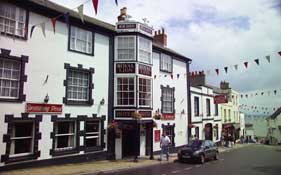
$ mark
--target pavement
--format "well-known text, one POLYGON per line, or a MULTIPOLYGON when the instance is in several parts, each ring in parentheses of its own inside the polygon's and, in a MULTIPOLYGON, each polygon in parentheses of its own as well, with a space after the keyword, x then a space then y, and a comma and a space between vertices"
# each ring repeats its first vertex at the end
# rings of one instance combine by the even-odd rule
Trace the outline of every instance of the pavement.
MULTIPOLYGON (((170 160, 165 162, 165 155, 163 161, 158 161, 159 155, 155 155, 153 160, 149 160, 149 157, 140 157, 137 163, 132 160, 134 159, 127 159, 112 161, 107 160, 78 163, 71 164, 57 165, 30 168, 14 170, 5 171, 0 173, 0 175, 51 175, 49 174, 56 175, 80 175, 97 174, 111 173, 123 171, 132 169, 148 167, 156 165, 162 165, 174 163, 177 158, 177 154, 170 154, 170 160)), ((236 144, 231 148, 219 147, 219 151, 220 153, 224 152, 228 152, 237 149, 251 145, 252 144, 236 144)))

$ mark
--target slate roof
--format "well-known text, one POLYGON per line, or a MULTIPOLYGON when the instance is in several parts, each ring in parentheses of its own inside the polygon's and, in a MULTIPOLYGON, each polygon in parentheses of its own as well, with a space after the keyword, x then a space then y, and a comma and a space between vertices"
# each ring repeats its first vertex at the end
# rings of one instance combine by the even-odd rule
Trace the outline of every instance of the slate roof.
POLYGON ((281 115, 281 107, 279 107, 272 115, 267 118, 272 119, 276 119, 276 118, 280 113, 281 115))

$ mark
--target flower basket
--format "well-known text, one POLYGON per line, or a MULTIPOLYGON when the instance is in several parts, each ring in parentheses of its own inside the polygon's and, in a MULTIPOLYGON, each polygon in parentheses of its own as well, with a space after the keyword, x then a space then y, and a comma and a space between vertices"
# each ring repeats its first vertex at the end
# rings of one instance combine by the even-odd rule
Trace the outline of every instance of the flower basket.
POLYGON ((161 115, 160 114, 156 114, 152 117, 156 120, 160 120, 161 119, 161 115))
POLYGON ((115 120, 112 120, 112 121, 108 126, 107 128, 109 129, 113 129, 112 130, 117 128, 118 124, 115 120))
POLYGON ((136 112, 134 112, 132 116, 132 118, 136 120, 140 120, 142 117, 140 113, 136 112))

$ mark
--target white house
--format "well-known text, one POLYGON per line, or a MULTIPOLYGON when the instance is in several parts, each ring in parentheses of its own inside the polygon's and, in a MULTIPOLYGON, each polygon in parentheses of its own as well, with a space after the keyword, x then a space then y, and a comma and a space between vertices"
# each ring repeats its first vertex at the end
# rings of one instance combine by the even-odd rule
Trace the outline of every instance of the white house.
POLYGON ((205 75, 202 71, 198 73, 191 74, 191 111, 192 121, 189 127, 192 128, 192 135, 197 137, 201 139, 211 140, 215 142, 219 142, 221 137, 222 124, 221 123, 221 116, 219 112, 219 104, 215 103, 214 98, 217 94, 213 93, 213 87, 206 85, 205 80, 205 75))
POLYGON ((273 114, 266 119, 267 121, 267 128, 268 132, 267 133, 267 137, 269 138, 270 144, 281 144, 281 107, 279 107, 273 114))
POLYGON ((0 1, 0 82, 0 152, 1 158, 0 163, 1 169, 16 167, 19 163, 25 166, 53 163, 70 162, 106 158, 107 148, 107 136, 106 132, 109 107, 111 102, 111 93, 112 75, 110 67, 113 59, 113 38, 115 31, 114 26, 92 18, 84 16, 84 25, 80 19, 78 13, 48 1, 38 0, 23 1, 18 0, 0 1), (55 32, 52 23, 52 19, 56 20, 55 32), (34 25, 32 36, 31 31, 34 25))
POLYGON ((174 149, 181 146, 187 144, 188 133, 188 100, 189 86, 187 76, 189 69, 190 59, 168 48, 167 47, 167 36, 164 31, 157 31, 153 36, 153 29, 145 23, 141 23, 128 19, 125 7, 123 8, 116 24, 115 49, 114 70, 114 120, 119 124, 115 135, 110 138, 115 141, 115 155, 117 159, 133 156, 135 159, 139 156, 149 155, 153 159, 153 153, 160 150, 160 137, 163 132, 167 132, 171 140, 174 149))

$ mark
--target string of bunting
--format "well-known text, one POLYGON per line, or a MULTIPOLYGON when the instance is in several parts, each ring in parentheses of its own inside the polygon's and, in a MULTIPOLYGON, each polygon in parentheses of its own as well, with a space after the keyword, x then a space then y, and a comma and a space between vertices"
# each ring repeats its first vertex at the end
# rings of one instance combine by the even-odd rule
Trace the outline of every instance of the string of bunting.
POLYGON ((277 95, 281 94, 281 88, 280 90, 276 89, 271 89, 273 90, 261 90, 254 92, 249 93, 245 93, 241 94, 240 92, 240 96, 241 100, 243 98, 251 98, 261 96, 267 96, 265 95, 269 96, 273 95, 277 95))
MULTIPOLYGON (((31 38, 34 31, 36 27, 40 26, 41 29, 44 36, 45 37, 46 37, 45 28, 47 23, 51 21, 54 33, 55 35, 56 29, 56 25, 57 19, 63 17, 65 22, 68 27, 69 25, 69 17, 70 13, 69 12, 65 12, 65 13, 59 15, 55 17, 51 18, 51 20, 48 20, 44 22, 31 26, 30 34, 30 38, 31 38)), ((83 24, 84 22, 84 5, 91 1, 92 1, 95 13, 95 15, 97 15, 98 9, 98 0, 88 0, 78 6, 70 10, 75 10, 77 9, 79 16, 82 22, 83 24)), ((115 0, 115 4, 118 5, 118 0, 115 0)), ((27 31, 26 29, 25 31, 27 31)))
MULTIPOLYGON (((240 69, 241 65, 235 64, 236 65, 227 66, 223 67, 223 70, 222 70, 218 68, 216 68, 215 67, 214 72, 217 76, 220 75, 223 71, 226 74, 230 73, 229 72, 229 68, 233 68, 236 72, 237 71, 240 69)), ((206 75, 209 75, 213 72, 209 69, 205 71, 204 70, 202 71, 193 71, 191 74, 191 76, 193 76, 197 74, 197 72, 201 72, 205 73, 206 71, 206 75)), ((244 63, 243 61, 242 67, 245 67, 243 68, 248 69, 250 61, 249 63, 249 61, 245 61, 244 63)), ((256 65, 259 66, 261 63, 261 59, 257 58, 253 60, 256 65)), ((271 62, 271 58, 270 55, 268 55, 264 57, 267 62, 269 63, 271 62)), ((281 55, 281 51, 277 52, 279 55, 280 57, 281 55)))

